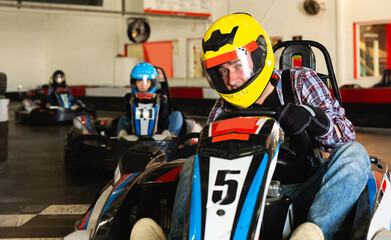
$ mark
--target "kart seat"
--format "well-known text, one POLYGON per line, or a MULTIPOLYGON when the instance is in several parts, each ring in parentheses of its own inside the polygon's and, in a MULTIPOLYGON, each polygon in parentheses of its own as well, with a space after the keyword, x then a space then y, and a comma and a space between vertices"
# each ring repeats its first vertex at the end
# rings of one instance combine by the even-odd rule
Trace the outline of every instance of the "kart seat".
POLYGON ((171 222, 171 217, 176 191, 177 180, 173 182, 166 182, 135 184, 129 191, 119 207, 116 214, 113 219, 109 233, 106 239, 129 239, 130 234, 133 227, 137 220, 146 217, 151 218, 158 223, 162 227, 164 232, 168 234, 169 229, 171 222))
POLYGON ((289 45, 291 46, 285 48, 282 53, 280 59, 279 64, 279 68, 283 70, 289 69, 296 66, 300 67, 302 66, 306 67, 311 68, 316 71, 316 61, 315 56, 310 46, 308 45, 289 45))
MULTIPOLYGON (((299 41, 287 41, 281 42, 272 47, 275 53, 279 51, 280 55, 276 53, 276 62, 279 62, 279 69, 284 70, 290 69, 296 67, 305 67, 313 69, 326 86, 330 87, 333 94, 342 107, 342 102, 330 56, 326 48, 318 42, 306 40, 301 40, 299 41), (319 73, 316 69, 316 58, 313 50, 314 48, 319 50, 322 55, 323 55, 325 64, 327 69, 327 74, 319 73)), ((316 171, 316 167, 321 164, 318 162, 314 162, 317 158, 311 153, 306 161, 303 161, 303 165, 295 165, 289 166, 288 163, 294 163, 293 159, 297 157, 291 154, 291 150, 295 148, 290 148, 286 153, 282 151, 279 156, 279 161, 284 162, 276 171, 273 177, 284 184, 297 183, 305 181, 316 171)), ((304 144, 299 144, 298 149, 304 144)), ((295 144, 296 140, 290 142, 295 144)), ((313 151, 307 151, 307 153, 313 151)))
POLYGON ((130 189, 125 194, 120 204, 112 222, 109 235, 106 239, 129 239, 130 234, 133 227, 137 220, 145 217, 154 219, 162 228, 164 232, 168 234, 171 222, 171 216, 173 208, 178 180, 178 175, 180 167, 185 160, 183 159, 164 164, 157 164, 146 169, 141 173, 142 175, 133 186, 126 186, 130 189))
POLYGON ((163 76, 163 80, 159 82, 162 89, 167 93, 168 103, 169 109, 173 110, 177 110, 178 108, 174 105, 172 101, 170 87, 169 87, 167 78, 165 72, 161 67, 155 66, 154 66, 163 76))
POLYGON ((150 184, 140 184, 140 193, 138 197, 139 198, 137 207, 136 211, 130 213, 134 216, 136 220, 146 217, 154 219, 162 228, 165 233, 168 234, 171 222, 171 214, 173 210, 174 200, 175 200, 176 188, 178 182, 177 180, 173 182, 165 182, 150 184))
POLYGON ((330 56, 327 50, 323 45, 319 43, 314 41, 304 40, 298 41, 287 41, 281 42, 272 47, 274 52, 280 49, 283 49, 281 55, 279 59, 279 69, 284 70, 289 69, 295 67, 307 67, 312 69, 316 72, 316 60, 315 55, 311 48, 314 48, 320 50, 324 57, 328 73, 328 74, 317 73, 320 78, 327 86, 331 87, 335 98, 339 101, 340 105, 342 106, 341 94, 340 94, 335 75, 330 56))
POLYGON ((375 88, 390 87, 391 85, 391 69, 385 69, 384 71, 381 79, 380 82, 379 82, 372 87, 375 88))

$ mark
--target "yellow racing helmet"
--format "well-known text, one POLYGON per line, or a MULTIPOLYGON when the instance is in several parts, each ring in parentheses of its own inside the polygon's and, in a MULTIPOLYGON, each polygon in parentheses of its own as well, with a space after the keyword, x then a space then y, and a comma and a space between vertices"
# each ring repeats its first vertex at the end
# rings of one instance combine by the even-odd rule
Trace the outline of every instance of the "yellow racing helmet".
POLYGON ((260 97, 267 85, 273 72, 274 66, 274 56, 272 46, 268 36, 261 26, 251 15, 244 13, 235 13, 221 18, 211 25, 204 36, 202 44, 202 65, 207 79, 210 86, 216 90, 220 96, 233 105, 244 108, 251 106, 260 97), (236 82, 232 83, 237 78, 241 79, 236 82))

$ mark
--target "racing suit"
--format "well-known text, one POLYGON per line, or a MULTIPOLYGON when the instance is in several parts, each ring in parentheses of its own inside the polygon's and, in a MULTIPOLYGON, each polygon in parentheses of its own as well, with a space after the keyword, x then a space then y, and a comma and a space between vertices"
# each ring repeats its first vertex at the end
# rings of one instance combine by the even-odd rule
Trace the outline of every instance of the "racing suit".
POLYGON ((67 87, 59 87, 55 88, 51 87, 48 90, 48 92, 46 98, 46 103, 48 103, 52 106, 60 106, 60 102, 61 100, 56 96, 58 91, 59 92, 62 91, 67 93, 68 97, 69 95, 70 106, 77 104, 78 102, 77 98, 73 96, 71 90, 67 87))
MULTIPOLYGON (((183 118, 182 114, 178 111, 170 111, 170 107, 168 103, 167 97, 167 93, 162 89, 158 89, 155 94, 159 94, 162 96, 161 99, 160 108, 158 118, 158 124, 157 128, 159 133, 166 129, 168 129, 171 133, 175 133, 178 137, 181 132, 183 124, 183 118)), ((124 98, 125 100, 126 111, 126 115, 120 117, 117 127, 117 135, 121 130, 125 130, 128 134, 132 134, 132 122, 131 118, 132 114, 131 111, 130 100, 132 95, 131 93, 127 93, 124 98)))

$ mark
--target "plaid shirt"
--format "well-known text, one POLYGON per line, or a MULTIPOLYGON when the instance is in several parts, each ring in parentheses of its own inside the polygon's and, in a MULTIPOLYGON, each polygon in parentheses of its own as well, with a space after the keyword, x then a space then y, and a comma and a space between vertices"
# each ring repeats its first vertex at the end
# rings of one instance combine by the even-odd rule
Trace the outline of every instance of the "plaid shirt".
MULTIPOLYGON (((322 109, 326 114, 330 122, 335 123, 330 125, 328 132, 324 135, 316 138, 319 143, 322 150, 326 152, 332 152, 337 147, 343 143, 347 142, 354 141, 355 137, 355 133, 353 125, 345 116, 345 111, 336 99, 332 97, 330 92, 327 87, 312 69, 306 68, 295 68, 291 69, 290 76, 293 94, 295 103, 308 105, 322 109), (337 125, 341 131, 342 135, 341 139, 339 138, 333 125, 337 125)), ((208 123, 213 121, 220 115, 225 112, 230 111, 231 106, 220 97, 215 103, 208 117, 208 123)), ((284 105, 281 80, 277 85, 276 88, 281 105, 284 105)), ((282 70, 274 70, 274 73, 280 76, 281 79, 282 70)))

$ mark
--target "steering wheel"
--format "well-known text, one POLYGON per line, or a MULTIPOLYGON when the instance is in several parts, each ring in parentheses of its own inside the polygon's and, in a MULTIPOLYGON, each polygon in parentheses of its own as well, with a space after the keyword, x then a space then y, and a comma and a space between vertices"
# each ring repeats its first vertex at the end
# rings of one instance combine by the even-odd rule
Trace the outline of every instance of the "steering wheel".
POLYGON ((276 111, 273 110, 268 108, 235 108, 228 112, 226 112, 224 113, 219 116, 218 116, 216 120, 222 120, 239 117, 246 117, 257 116, 255 117, 263 116, 270 117, 274 118, 276 114, 276 111))
MULTIPOLYGON (((309 159, 308 158, 310 146, 310 139, 307 133, 304 131, 297 135, 288 135, 289 140, 287 146, 281 147, 279 151, 279 156, 277 161, 277 165, 274 178, 280 180, 280 182, 285 183, 301 182, 305 180, 304 176, 308 174, 307 170, 308 170, 309 159)), ((215 120, 222 120, 239 117, 262 116, 276 118, 276 111, 268 108, 235 108, 228 112, 222 114, 215 120)))
POLYGON ((176 139, 176 142, 178 147, 183 144, 188 140, 193 139, 191 138, 195 138, 199 139, 200 135, 200 133, 198 132, 193 132, 191 133, 190 133, 180 136, 176 139))

